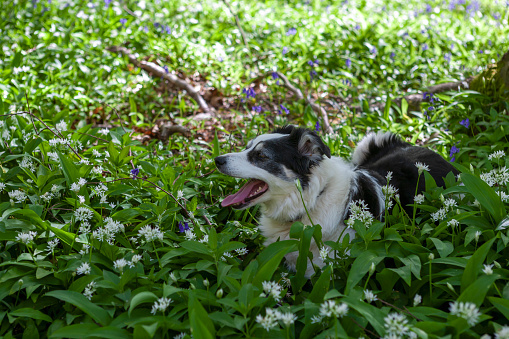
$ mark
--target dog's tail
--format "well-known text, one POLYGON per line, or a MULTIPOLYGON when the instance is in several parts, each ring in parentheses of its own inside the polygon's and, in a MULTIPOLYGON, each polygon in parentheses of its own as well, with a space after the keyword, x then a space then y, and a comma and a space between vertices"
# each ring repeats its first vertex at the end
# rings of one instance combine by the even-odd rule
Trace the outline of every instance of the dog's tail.
POLYGON ((400 139, 397 135, 389 132, 381 132, 377 133, 370 133, 367 135, 360 141, 355 150, 352 157, 352 163, 356 166, 364 166, 370 163, 376 162, 378 160, 395 149, 409 146, 409 144, 400 139))

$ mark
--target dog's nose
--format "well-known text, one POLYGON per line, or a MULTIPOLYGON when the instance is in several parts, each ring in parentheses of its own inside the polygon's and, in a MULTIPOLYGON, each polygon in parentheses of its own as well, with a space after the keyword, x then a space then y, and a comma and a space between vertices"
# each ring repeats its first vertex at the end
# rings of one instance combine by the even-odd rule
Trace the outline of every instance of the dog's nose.
POLYGON ((224 166, 222 165, 226 164, 226 160, 227 161, 226 157, 222 156, 219 156, 215 158, 215 161, 216 167, 224 166))

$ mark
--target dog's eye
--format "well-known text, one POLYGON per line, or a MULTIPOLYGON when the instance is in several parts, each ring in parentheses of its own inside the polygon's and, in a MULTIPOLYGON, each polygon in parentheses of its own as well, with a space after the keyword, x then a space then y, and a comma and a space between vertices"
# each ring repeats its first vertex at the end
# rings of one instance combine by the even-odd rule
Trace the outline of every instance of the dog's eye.
POLYGON ((263 160, 267 160, 268 158, 266 155, 260 152, 259 154, 258 152, 258 159, 263 160))

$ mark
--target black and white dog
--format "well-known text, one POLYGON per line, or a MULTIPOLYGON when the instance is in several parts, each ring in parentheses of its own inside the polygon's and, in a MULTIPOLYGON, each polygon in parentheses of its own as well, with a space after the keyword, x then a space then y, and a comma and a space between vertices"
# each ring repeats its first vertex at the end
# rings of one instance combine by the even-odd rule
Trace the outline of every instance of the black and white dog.
MULTIPOLYGON (((385 199, 381 187, 387 184, 386 175, 392 171, 392 178, 390 182, 398 191, 402 205, 411 216, 412 207, 407 204, 413 204, 418 175, 417 162, 427 165, 431 175, 439 186, 444 186, 444 177, 451 171, 456 174, 457 170, 439 155, 428 149, 410 145, 391 133, 368 134, 358 145, 353 154, 351 164, 338 157, 331 157, 330 150, 315 132, 307 129, 290 126, 285 126, 270 133, 261 135, 250 141, 245 150, 216 157, 215 162, 219 171, 227 175, 250 180, 239 191, 225 198, 222 202, 222 207, 229 206, 238 209, 244 209, 257 204, 261 205, 261 217, 259 227, 266 238, 266 245, 276 241, 288 239, 291 225, 298 220, 308 225, 310 223, 294 180, 300 180, 303 198, 312 221, 322 226, 322 240, 335 242, 343 231, 353 239, 355 231, 351 228, 346 228, 344 221, 348 216, 350 203, 362 199, 367 205, 372 215, 380 218, 385 209, 385 199)), ((321 267, 323 263, 316 245, 312 243, 313 263, 321 267)), ((298 254, 294 252, 286 256, 290 268, 294 270, 298 254)), ((420 177, 418 193, 425 189, 425 179, 420 177)), ((310 262, 306 273, 309 277, 314 271, 310 262)))

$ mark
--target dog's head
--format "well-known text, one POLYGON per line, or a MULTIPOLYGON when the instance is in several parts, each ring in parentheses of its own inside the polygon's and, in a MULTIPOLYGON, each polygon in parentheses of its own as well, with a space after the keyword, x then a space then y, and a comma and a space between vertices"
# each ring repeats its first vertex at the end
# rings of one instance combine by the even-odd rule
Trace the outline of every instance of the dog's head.
POLYGON ((225 198, 221 206, 231 206, 238 209, 243 209, 259 203, 281 198, 282 195, 286 195, 295 190, 294 179, 299 179, 303 188, 307 186, 312 168, 320 163, 324 155, 330 158, 330 150, 322 141, 315 132, 307 129, 290 126, 275 129, 273 133, 260 135, 248 143, 246 149, 237 153, 231 153, 216 157, 215 162, 219 172, 235 177, 249 179, 249 181, 235 193, 225 198))

